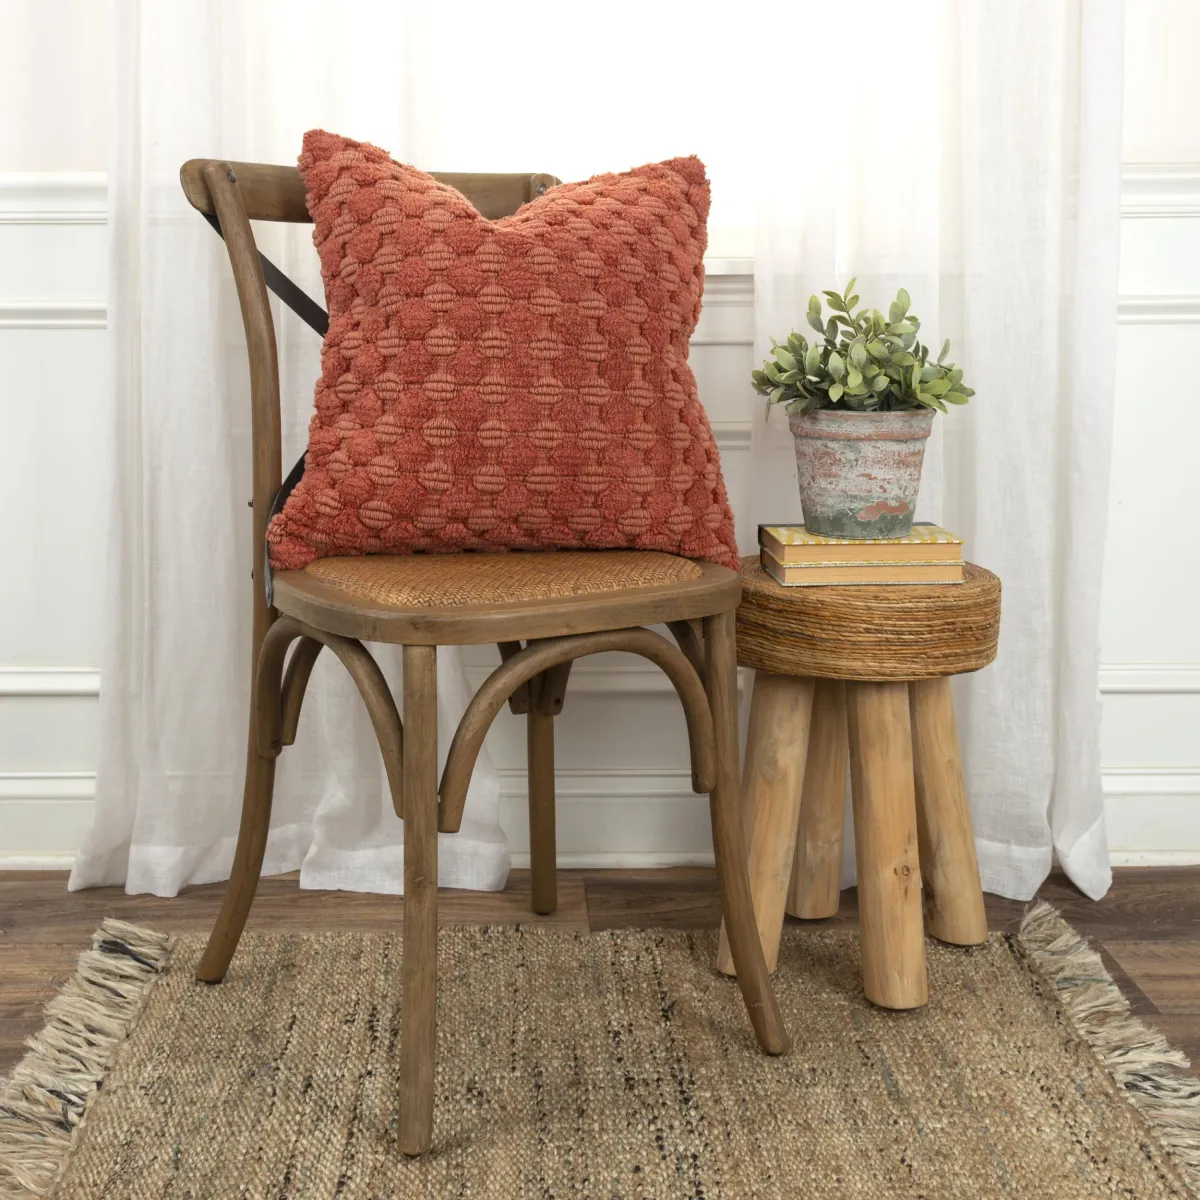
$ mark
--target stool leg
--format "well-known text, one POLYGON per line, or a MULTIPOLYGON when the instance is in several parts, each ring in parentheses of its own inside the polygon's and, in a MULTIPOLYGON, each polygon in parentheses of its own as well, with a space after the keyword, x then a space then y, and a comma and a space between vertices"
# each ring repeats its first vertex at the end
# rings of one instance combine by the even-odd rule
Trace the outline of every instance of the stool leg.
POLYGON ((792 870, 786 911, 797 918, 820 919, 836 915, 839 903, 848 750, 845 682, 818 678, 814 690, 811 727, 792 870))
MULTIPOLYGON (((750 846, 749 873, 756 922, 768 971, 775 970, 781 935, 807 751, 814 680, 759 672, 755 674, 741 787, 744 821, 750 846)), ((723 924, 716 968, 728 975, 736 974, 723 924)))
POLYGON ((987 939, 987 923, 948 678, 915 681, 909 685, 914 759, 920 863, 928 931, 937 939, 960 945, 978 945, 987 939))
POLYGON ((861 948, 865 994, 872 1002, 887 1008, 910 1009, 926 1003, 927 990, 910 721, 907 683, 853 682, 847 685, 849 750, 858 873, 861 948))

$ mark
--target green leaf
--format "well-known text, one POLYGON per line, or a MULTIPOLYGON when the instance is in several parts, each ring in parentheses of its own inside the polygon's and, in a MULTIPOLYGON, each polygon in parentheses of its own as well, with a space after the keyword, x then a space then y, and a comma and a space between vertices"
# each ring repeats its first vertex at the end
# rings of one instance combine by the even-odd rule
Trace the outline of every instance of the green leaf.
POLYGON ((909 321, 903 320, 890 324, 889 332, 899 336, 915 334, 917 328, 909 321))
POLYGON ((911 369, 910 376, 910 381, 912 389, 915 393, 919 393, 920 377, 920 368, 919 364, 914 364, 911 369))
POLYGON ((822 310, 822 303, 820 299, 816 294, 810 296, 808 303, 808 312, 820 318, 822 310))
POLYGON ((860 368, 864 366, 868 360, 867 351, 861 339, 857 339, 850 345, 849 355, 854 364, 860 368))
POLYGON ((776 387, 771 393, 769 400, 770 404, 778 404, 782 399, 786 390, 784 387, 776 387))
POLYGON ((832 316, 829 320, 825 330, 826 337, 831 340, 835 340, 838 333, 838 320, 832 316))
POLYGON ((949 391, 951 386, 947 380, 943 378, 941 379, 934 379, 923 385, 923 390, 935 396, 940 396, 949 391))
POLYGON ((835 292, 826 289, 823 293, 827 299, 830 308, 837 312, 846 312, 847 308, 845 302, 842 297, 835 292))
POLYGON ((835 382, 829 388, 828 394, 831 401, 837 401, 842 397, 844 389, 842 384, 835 382))
POLYGON ((825 335, 825 326, 822 320, 819 312, 815 313, 810 310, 806 317, 810 325, 818 334, 825 335))
POLYGON ((835 351, 830 354, 828 361, 827 367, 832 378, 836 381, 841 381, 845 374, 845 365, 842 359, 838 353, 835 351))
POLYGON ((876 338, 866 344, 866 349, 870 356, 881 361, 889 355, 888 347, 876 338))
POLYGON ((904 288, 899 288, 895 302, 902 316, 908 312, 911 303, 909 295, 904 288))
POLYGON ((967 404, 969 397, 960 391, 952 390, 946 392, 942 398, 947 402, 957 405, 967 404))
POLYGON ((861 388, 863 380, 862 373, 856 368, 852 367, 847 371, 846 381, 847 387, 851 390, 857 390, 861 388))
POLYGON ((847 284, 844 293, 848 297, 853 290, 857 279, 856 277, 852 277, 847 284))
POLYGON ((791 371, 796 369, 796 359, 790 351, 779 346, 776 350, 776 359, 786 370, 791 371))
POLYGON ((882 372, 871 381, 871 387, 874 392, 881 393, 886 389, 890 381, 887 375, 882 372))
POLYGON ((950 340, 947 338, 944 342, 941 350, 936 361, 940 364, 943 363, 950 350, 950 340))
POLYGON ((808 375, 815 375, 820 366, 820 351, 818 347, 814 345, 808 349, 805 355, 804 362, 805 370, 808 375))

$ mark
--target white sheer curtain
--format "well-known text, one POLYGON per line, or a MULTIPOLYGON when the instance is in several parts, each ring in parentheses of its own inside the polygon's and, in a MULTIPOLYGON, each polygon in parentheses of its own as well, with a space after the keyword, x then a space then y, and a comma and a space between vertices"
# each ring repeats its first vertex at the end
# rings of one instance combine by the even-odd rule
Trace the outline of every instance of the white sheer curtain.
MULTIPOLYGON (((450 6, 431 0, 214 0, 186 5, 110 0, 113 132, 110 174, 112 409, 115 446, 97 792, 93 825, 74 867, 71 888, 123 882, 129 890, 172 894, 185 884, 225 878, 231 865, 240 803, 247 707, 249 419, 244 343, 227 261, 218 239, 184 200, 177 181, 178 166, 191 156, 294 163, 305 129, 323 127, 370 141, 427 170, 550 171, 567 180, 696 151, 722 180, 748 179, 744 110, 717 89, 696 89, 689 69, 717 45, 744 63, 754 23, 739 19, 727 33, 703 21, 680 22, 678 5, 612 0, 602 17, 548 0, 529 0, 520 14, 477 0, 450 6)), ((311 679, 297 743, 281 757, 265 872, 300 868, 302 886, 399 892, 402 878, 402 827, 392 813, 374 741, 352 683, 326 654, 311 679)), ((461 833, 442 839, 440 878, 445 887, 499 888, 510 860, 498 817, 498 781, 484 753, 473 780, 461 833)), ((319 353, 318 339, 291 315, 275 308, 281 363, 285 470, 304 447, 319 353)), ((257 231, 263 250, 315 297, 323 294, 308 228, 261 225, 257 231)), ((457 653, 440 652, 440 743, 443 755, 468 693, 457 653)), ((727 230, 745 222, 746 189, 722 188, 713 208, 712 225, 727 230)), ((376 655, 395 686, 398 655, 382 646, 376 655)))
MULTIPOLYGON (((1099 896, 1109 883, 1098 775, 1097 616, 1113 398, 1122 0, 915 0, 901 10, 877 0, 846 7, 810 0, 699 4, 613 0, 601 10, 529 0, 520 15, 474 0, 451 6, 431 0, 213 0, 188 6, 111 0, 114 92, 111 326, 115 459, 96 815, 71 886, 115 882, 163 893, 228 873, 240 798, 246 707, 249 419, 240 319, 222 247, 178 191, 177 166, 195 155, 293 162, 304 130, 319 125, 376 142, 426 169, 547 170, 568 179, 696 151, 713 179, 710 255, 743 255, 758 199, 755 269, 757 348, 801 322, 808 294, 857 274, 862 297, 882 305, 903 283, 934 342, 947 335, 978 394, 970 408, 940 421, 929 450, 921 507, 965 534, 970 555, 1004 578, 1004 619, 999 662, 960 687, 959 718, 986 887, 1013 896, 1031 895, 1056 853, 1085 892, 1099 896)), ((390 810, 371 733, 348 678, 323 659, 313 679, 297 745, 283 754, 266 871, 300 867, 304 885, 399 891, 402 829, 390 810)), ((481 760, 461 833, 443 843, 442 881, 451 886, 500 887, 509 857, 497 819, 497 774, 481 760)), ((767 424, 747 387, 754 451, 751 496, 733 497, 745 550, 757 521, 799 518, 791 445, 780 413, 767 424)), ((303 446, 319 347, 307 328, 279 314, 286 464, 303 446)), ((314 295, 322 294, 307 228, 262 227, 263 248, 314 295)), ((441 654, 442 750, 466 693, 455 655, 441 654)), ((382 650, 383 667, 395 683, 396 658, 382 650)))
MULTIPOLYGON (((807 295, 857 274, 860 296, 882 309, 903 283, 934 345, 947 336, 977 395, 970 406, 942 419, 928 450, 920 508, 964 534, 969 557, 1001 575, 1004 591, 1000 653, 993 667, 959 682, 956 699, 984 887, 1011 897, 1030 898, 1057 857, 1085 893, 1099 898, 1110 884, 1099 774, 1098 620, 1112 418, 1119 212, 1122 0, 917 0, 903 9, 875 1, 854 6, 854 27, 882 34, 873 51, 854 61, 817 49, 787 94, 786 129, 762 193, 755 262, 757 352, 802 322, 807 295)), ((761 520, 800 519, 791 441, 781 412, 765 424, 758 413, 753 427, 754 489, 741 530, 761 520)), ((845 8, 808 2, 793 6, 790 22, 816 48, 845 44, 845 8)))
MULTIPOLYGON (((339 37, 323 6, 275 3, 169 5, 113 0, 114 147, 109 178, 112 248, 110 320, 115 461, 101 706, 101 745, 94 823, 71 876, 70 887, 123 882, 128 890, 170 895, 186 884, 226 878, 231 865, 240 804, 248 698, 250 552, 246 500, 251 493, 247 359, 224 246, 182 197, 176 174, 190 156, 294 163, 303 131, 317 125, 343 129, 419 160, 422 149, 403 51, 410 41, 402 7, 343 5, 348 33, 339 37)), ((300 869, 302 887, 401 892, 403 827, 393 813, 369 721, 352 683, 331 655, 323 655, 309 687, 297 743, 281 757, 265 872, 300 869)), ((509 854, 498 820, 498 780, 485 752, 472 780, 461 834, 442 838, 439 871, 446 887, 500 888, 507 877, 509 854)), ((304 446, 319 358, 319 338, 277 307, 286 469, 304 446)), ((264 250, 316 297, 324 298, 308 226, 259 229, 264 250)), ((439 654, 439 734, 443 755, 469 694, 456 651, 439 654)), ((400 658, 393 647, 374 647, 387 676, 397 684, 400 658)))

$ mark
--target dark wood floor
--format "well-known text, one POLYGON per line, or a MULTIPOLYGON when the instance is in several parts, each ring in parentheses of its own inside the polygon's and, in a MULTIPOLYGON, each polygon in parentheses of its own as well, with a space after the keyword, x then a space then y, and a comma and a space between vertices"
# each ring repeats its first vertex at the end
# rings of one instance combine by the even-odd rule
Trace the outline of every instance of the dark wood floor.
MULTIPOLYGON (((1101 902, 1088 901, 1061 876, 1052 877, 1040 892, 1080 931, 1098 943, 1114 975, 1137 1011, 1200 1065, 1200 867, 1119 869, 1111 893, 1101 902)), ((22 1041, 41 1024, 41 1008, 70 975, 75 958, 103 917, 112 916, 176 933, 207 932, 215 917, 223 885, 190 888, 175 900, 126 895, 115 888, 67 894, 64 874, 48 872, 0 873, 0 1073, 6 1072, 21 1053, 22 1041)), ((515 871, 504 893, 442 892, 439 903, 443 924, 535 922, 586 931, 625 926, 687 928, 715 926, 719 914, 713 871, 701 867, 638 871, 563 871, 559 877, 560 910, 549 918, 530 915, 528 872, 515 871)), ((266 931, 375 930, 398 925, 402 900, 387 896, 300 891, 293 876, 264 879, 247 928, 266 931)), ((989 921, 996 930, 1014 928, 1025 905, 988 896, 989 921)), ((857 918, 856 894, 846 891, 839 916, 821 925, 851 923, 857 918)))

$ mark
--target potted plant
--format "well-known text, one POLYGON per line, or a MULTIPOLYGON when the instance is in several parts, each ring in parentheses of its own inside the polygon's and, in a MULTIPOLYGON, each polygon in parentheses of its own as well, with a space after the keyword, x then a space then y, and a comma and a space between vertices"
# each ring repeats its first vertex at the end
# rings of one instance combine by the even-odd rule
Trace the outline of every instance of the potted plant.
POLYGON ((785 405, 795 442, 800 495, 806 529, 821 535, 852 538, 890 538, 906 536, 911 530, 925 446, 937 411, 946 412, 949 404, 965 404, 974 391, 962 383, 962 371, 947 359, 948 339, 935 361, 917 337, 921 321, 909 311, 910 297, 900 288, 885 317, 876 309, 859 308, 852 278, 843 293, 823 291, 831 313, 825 319, 821 298, 811 296, 806 319, 818 336, 811 341, 793 331, 783 344, 772 341, 772 357, 751 374, 754 387, 769 403, 785 405))

